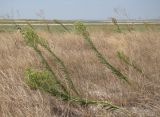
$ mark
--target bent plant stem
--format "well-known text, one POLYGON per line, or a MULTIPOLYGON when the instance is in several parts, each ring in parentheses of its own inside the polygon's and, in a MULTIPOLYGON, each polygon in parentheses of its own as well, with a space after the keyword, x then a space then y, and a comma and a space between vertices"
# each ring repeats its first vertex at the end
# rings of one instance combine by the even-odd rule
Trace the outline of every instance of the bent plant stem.
POLYGON ((120 78, 127 82, 128 83, 129 83, 128 78, 125 76, 118 70, 109 63, 104 57, 97 49, 91 40, 88 35, 84 34, 83 35, 83 36, 88 43, 92 49, 92 51, 93 49, 95 53, 98 58, 102 64, 106 65, 108 69, 109 68, 111 71, 112 69, 112 73, 116 75, 120 78))
MULTIPOLYGON (((26 33, 24 30, 24 34, 23 32, 22 30, 21 33, 25 35, 24 36, 24 37, 26 41, 27 41, 28 45, 35 49, 37 49, 37 46, 38 44, 45 48, 54 58, 56 64, 58 64, 58 65, 64 74, 64 78, 68 87, 66 90, 70 90, 72 89, 73 90, 75 94, 79 95, 78 92, 74 86, 72 81, 69 76, 69 74, 66 67, 65 66, 62 60, 61 60, 54 54, 49 47, 49 46, 48 42, 44 40, 44 39, 40 37, 34 32, 33 28, 29 25, 30 29, 28 29, 26 33), (69 87, 70 89, 68 89, 69 87)), ((46 62, 45 57, 43 61, 45 61, 47 64, 47 60, 46 62)), ((52 69, 49 67, 47 68, 50 68, 50 72, 52 69)))
MULTIPOLYGON (((60 89, 61 87, 61 91, 60 91, 57 89, 46 85, 53 85, 48 82, 51 82, 49 79, 47 83, 46 80, 46 79, 41 79, 42 81, 39 81, 38 82, 39 78, 38 77, 34 77, 37 79, 37 84, 36 86, 38 86, 37 88, 41 90, 45 91, 53 95, 54 96, 58 97, 63 100, 75 102, 82 104, 86 104, 87 105, 91 104, 96 105, 101 105, 108 108, 108 110, 110 109, 115 110, 119 109, 124 110, 119 107, 107 101, 101 101, 86 99, 82 98, 79 96, 75 97, 71 95, 70 94, 67 89, 62 83, 63 82, 59 81, 56 75, 52 69, 49 65, 47 61, 40 50, 38 49, 38 45, 42 45, 41 46, 46 48, 49 52, 54 57, 57 62, 56 63, 60 65, 62 70, 65 74, 65 78, 69 81, 70 85, 73 84, 73 83, 69 77, 69 73, 68 73, 67 69, 64 64, 51 50, 47 45, 48 45, 47 43, 43 44, 43 39, 39 38, 39 36, 32 30, 31 30, 26 33, 22 31, 21 32, 25 38, 26 41, 28 45, 32 47, 34 49, 41 59, 42 62, 45 66, 47 70, 51 73, 53 77, 50 77, 52 80, 54 76, 55 83, 56 82, 59 86, 60 89)), ((107 61, 99 51, 97 50, 92 41, 91 41, 87 31, 84 32, 86 33, 82 33, 85 38, 85 39, 90 44, 92 49, 93 49, 100 61, 104 64, 110 69, 112 70, 112 72, 124 80, 125 80, 128 82, 127 78, 122 75, 119 71, 107 62, 107 61)), ((74 89, 75 88, 71 89, 74 90, 74 89)), ((125 113, 127 111, 126 109, 125 113)))
POLYGON ((58 24, 62 27, 63 27, 65 31, 70 32, 69 30, 64 24, 57 20, 54 20, 54 22, 58 24))
POLYGON ((64 78, 67 82, 68 81, 69 88, 73 90, 78 96, 79 94, 74 85, 69 75, 69 73, 66 67, 61 59, 57 57, 55 53, 52 51, 51 50, 48 45, 48 43, 46 44, 39 42, 39 44, 47 50, 54 58, 56 62, 56 65, 57 63, 60 67, 60 68, 64 74, 64 78))
MULTIPOLYGON (((107 107, 106 110, 120 110, 125 113, 129 116, 131 116, 131 112, 130 112, 124 108, 118 106, 111 103, 112 102, 107 101, 103 101, 91 100, 87 100, 86 102, 86 99, 81 99, 76 101, 78 102, 80 102, 78 101, 82 102, 87 105, 91 104, 92 105, 100 105, 105 108, 106 107, 107 107)), ((73 100, 75 101, 77 100, 73 100)))
POLYGON ((117 51, 117 57, 121 60, 127 65, 131 67, 141 74, 146 78, 149 79, 147 75, 135 64, 134 63, 133 61, 130 61, 128 56, 127 56, 122 52, 117 51))
POLYGON ((124 75, 117 69, 108 62, 105 58, 97 49, 90 38, 89 33, 86 28, 86 27, 83 23, 79 22, 77 22, 73 25, 75 26, 75 30, 81 35, 82 35, 85 40, 86 40, 88 44, 95 53, 100 62, 106 66, 107 68, 111 70, 113 74, 115 74, 118 78, 123 80, 127 82, 129 85, 130 83, 127 77, 124 75))
POLYGON ((42 54, 40 50, 38 50, 35 46, 34 49, 36 52, 40 57, 42 61, 42 62, 46 67, 52 74, 55 78, 57 83, 58 84, 59 84, 65 93, 69 94, 69 93, 66 89, 64 85, 60 82, 55 74, 45 59, 42 54))
POLYGON ((126 113, 128 112, 128 111, 120 107, 115 105, 108 101, 102 101, 89 99, 78 97, 80 96, 73 96, 66 93, 62 90, 61 89, 59 83, 57 86, 56 84, 58 83, 54 82, 56 80, 51 77, 55 77, 51 75, 49 75, 51 72, 47 70, 40 70, 42 71, 31 69, 27 69, 26 80, 29 86, 32 88, 41 90, 51 94, 51 95, 56 97, 64 101, 69 101, 73 103, 77 103, 79 104, 88 106, 89 105, 99 105, 103 107, 104 108, 106 108, 106 110, 112 110, 110 111, 117 110, 121 110, 126 113))
POLYGON ((105 107, 109 106, 111 108, 118 109, 122 108, 120 107, 115 105, 110 102, 106 101, 101 101, 93 100, 85 99, 77 97, 71 97, 70 101, 72 101, 80 103, 86 105, 92 104, 99 105, 103 105, 101 106, 105 107))
POLYGON ((47 47, 49 48, 45 47, 55 59, 60 66, 60 68, 64 73, 64 78, 69 82, 69 86, 79 97, 79 94, 74 85, 69 75, 69 73, 66 67, 61 59, 56 56, 54 52, 53 53, 49 47, 47 47))

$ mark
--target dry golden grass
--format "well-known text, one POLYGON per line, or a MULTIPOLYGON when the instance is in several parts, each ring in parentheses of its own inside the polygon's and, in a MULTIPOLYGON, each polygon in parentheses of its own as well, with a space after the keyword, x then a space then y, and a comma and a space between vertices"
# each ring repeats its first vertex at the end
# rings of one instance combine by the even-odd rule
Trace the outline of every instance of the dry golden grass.
MULTIPOLYGON (((107 34, 103 31, 91 33, 91 38, 99 51, 104 54, 108 61, 118 68, 123 73, 127 75, 132 84, 131 86, 115 78, 111 71, 106 68, 101 64, 98 61, 92 50, 88 47, 83 38, 72 33, 55 33, 37 32, 40 36, 45 38, 49 43, 52 50, 56 53, 58 57, 62 59, 68 69, 74 84, 82 96, 87 99, 87 98, 103 100, 110 100, 115 104, 123 107, 131 111, 133 117, 159 117, 160 107, 160 57, 160 32, 135 32, 123 34, 113 33, 107 34), (148 76, 148 79, 134 69, 128 66, 116 57, 116 51, 122 51, 143 70, 144 74, 148 76)), ((10 33, 0 33, 0 109, 0 117, 62 117, 79 117, 91 116, 114 117, 125 117, 122 113, 117 111, 113 112, 109 112, 98 107, 90 106, 86 107, 82 107, 78 105, 71 104, 68 102, 64 102, 57 99, 44 92, 37 90, 32 90, 24 83, 24 71, 29 66, 37 67, 41 65, 39 59, 34 51, 29 47, 25 45, 21 36, 18 32, 10 33)), ((60 71, 56 68, 56 64, 52 63, 48 55, 44 52, 50 65, 55 69, 57 75, 61 77, 60 71)))

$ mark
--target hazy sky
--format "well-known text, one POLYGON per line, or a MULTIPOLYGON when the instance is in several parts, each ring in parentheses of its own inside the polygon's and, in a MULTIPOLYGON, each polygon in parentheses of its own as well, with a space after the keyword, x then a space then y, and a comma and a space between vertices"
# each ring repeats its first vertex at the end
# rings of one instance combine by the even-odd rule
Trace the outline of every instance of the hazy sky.
POLYGON ((127 13, 129 19, 147 19, 160 18, 160 0, 0 0, 0 16, 1 18, 5 17, 16 18, 32 18, 30 19, 44 17, 47 19, 85 19, 102 20, 107 19, 111 17, 121 18, 125 19, 127 13))

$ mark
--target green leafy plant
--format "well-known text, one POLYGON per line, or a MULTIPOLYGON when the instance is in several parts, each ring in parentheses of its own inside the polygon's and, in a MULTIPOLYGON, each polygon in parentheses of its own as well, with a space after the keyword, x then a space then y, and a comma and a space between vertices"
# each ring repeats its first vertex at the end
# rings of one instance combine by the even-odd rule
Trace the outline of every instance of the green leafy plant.
MULTIPOLYGON (((72 81, 70 79, 68 74, 65 73, 68 73, 66 68, 59 58, 54 54, 49 47, 47 42, 42 38, 41 38, 35 33, 33 29, 29 27, 30 28, 26 28, 23 32, 22 30, 23 34, 23 36, 25 40, 25 41, 27 44, 28 45, 34 49, 39 56, 41 58, 42 62, 45 66, 53 75, 56 79, 57 83, 58 83, 62 86, 60 87, 63 87, 63 90, 65 90, 65 92, 69 93, 70 92, 66 90, 67 88, 65 88, 64 84, 61 83, 56 76, 54 72, 51 68, 46 60, 39 49, 38 48, 37 46, 40 45, 45 48, 51 53, 52 53, 52 56, 53 54, 55 59, 56 57, 56 61, 55 62, 63 68, 63 71, 65 75, 65 80, 69 82, 67 83, 72 83, 67 85, 72 86, 70 87, 74 89, 72 90, 75 90, 75 86, 74 88, 72 81)), ((77 94, 77 91, 76 92, 77 94)))
POLYGON ((114 74, 119 78, 127 82, 128 84, 129 82, 128 78, 124 75, 117 69, 107 61, 103 55, 99 52, 94 44, 91 39, 87 30, 86 31, 86 26, 81 22, 75 22, 74 26, 76 31, 83 36, 83 37, 94 52, 101 63, 105 65, 107 68, 111 70, 113 74, 114 74))
POLYGON ((61 88, 59 84, 57 84, 56 79, 53 78, 55 77, 53 77, 51 72, 47 70, 37 70, 29 68, 26 71, 25 79, 27 83, 31 88, 35 89, 39 89, 46 92, 50 93, 50 94, 59 98, 65 101, 75 102, 83 105, 101 105, 101 106, 106 108, 108 110, 113 110, 120 109, 124 111, 124 112, 128 112, 125 109, 121 108, 120 107, 115 105, 110 102, 106 101, 100 101, 88 99, 84 99, 80 97, 78 97, 72 96, 64 92, 61 88))
MULTIPOLYGON (((37 70, 29 68, 26 70, 25 75, 25 80, 28 85, 33 89, 38 89, 47 92, 56 97, 63 100, 77 103, 87 105, 91 105, 89 104, 96 105, 100 105, 108 110, 115 110, 119 109, 128 114, 129 112, 126 110, 120 107, 115 105, 108 101, 103 101, 88 99, 80 97, 74 86, 72 81, 69 76, 69 73, 62 60, 56 56, 56 55, 50 48, 48 43, 44 39, 39 37, 33 29, 34 28, 28 27, 30 28, 25 28, 23 31, 20 27, 20 31, 23 36, 25 41, 28 46, 32 47, 40 58, 45 67, 41 70, 37 70), (43 47, 51 54, 53 58, 55 63, 60 66, 61 71, 65 74, 64 77, 70 87, 70 89, 76 93, 77 95, 70 94, 69 89, 64 85, 62 81, 58 79, 58 78, 50 66, 40 50, 39 49, 39 45, 43 47)), ((114 67, 110 65, 98 51, 95 47, 91 40, 87 38, 89 35, 87 31, 82 31, 87 29, 85 27, 84 25, 81 25, 81 27, 77 26, 82 34, 86 37, 86 39, 92 46, 91 45, 92 48, 96 53, 99 59, 103 64, 107 65, 110 69, 115 70, 112 72, 118 75, 118 73, 117 72, 114 67)), ((120 72, 119 74, 122 75, 120 72)))
POLYGON ((46 70, 37 70, 29 68, 27 70, 26 68, 25 79, 26 83, 32 88, 35 89, 39 89, 47 92, 52 94, 54 96, 59 96, 62 98, 60 99, 67 100, 68 97, 69 99, 69 97, 68 93, 64 92, 62 88, 61 90, 61 86, 60 86, 58 82, 57 84, 57 80, 50 71, 46 70))

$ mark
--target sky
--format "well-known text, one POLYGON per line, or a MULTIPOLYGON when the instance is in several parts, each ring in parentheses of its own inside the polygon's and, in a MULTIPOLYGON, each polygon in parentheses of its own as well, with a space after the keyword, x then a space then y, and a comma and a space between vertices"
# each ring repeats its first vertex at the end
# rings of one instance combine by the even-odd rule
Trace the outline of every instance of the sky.
POLYGON ((160 0, 0 0, 0 18, 5 18, 26 19, 52 19, 71 20, 75 19, 94 20, 105 20, 114 17, 118 19, 160 19, 160 0))

